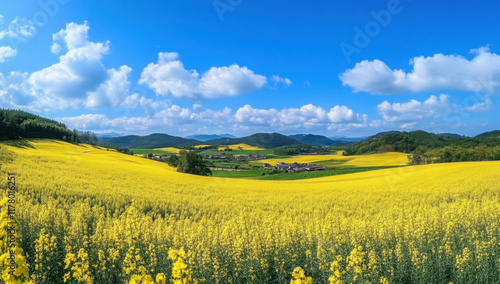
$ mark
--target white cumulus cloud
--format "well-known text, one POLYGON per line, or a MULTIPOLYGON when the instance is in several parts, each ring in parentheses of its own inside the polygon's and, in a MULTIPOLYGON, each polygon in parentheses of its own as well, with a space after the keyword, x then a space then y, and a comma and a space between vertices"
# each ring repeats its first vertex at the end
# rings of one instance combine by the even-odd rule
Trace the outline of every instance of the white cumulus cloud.
POLYGON ((155 91, 159 95, 165 95, 170 94, 177 98, 214 98, 228 96, 234 96, 250 92, 263 87, 267 82, 267 77, 256 74, 250 69, 234 64, 227 67, 212 67, 200 77, 198 71, 194 70, 187 70, 179 59, 179 54, 174 52, 168 52, 164 53, 159 53, 159 58, 157 63, 149 63, 143 70, 138 84, 145 84, 155 91))
POLYGON ((87 41, 88 25, 86 21, 83 25, 72 23, 67 24, 66 28, 54 35, 54 39, 63 39, 68 50, 67 53, 61 56, 58 63, 31 74, 29 81, 38 92, 43 96, 55 99, 62 99, 71 103, 82 102, 87 98, 89 92, 93 92, 103 83, 107 80, 109 75, 107 70, 102 63, 102 58, 109 50, 109 43, 96 43, 87 41))
POLYGON ((349 86, 356 92, 366 92, 374 94, 391 94, 445 89, 454 90, 482 92, 500 94, 500 55, 490 52, 488 47, 471 50, 474 55, 473 59, 468 59, 463 56, 438 54, 429 57, 419 56, 409 60, 414 69, 408 73, 401 69, 392 69, 385 63, 377 59, 371 61, 365 60, 356 64, 354 68, 346 70, 340 77, 343 85, 349 86))
POLYGON ((197 90, 197 86, 199 74, 196 70, 186 70, 182 62, 178 59, 180 54, 173 52, 166 53, 159 53, 159 58, 157 63, 149 63, 143 70, 138 84, 145 84, 155 91, 157 94, 162 95, 171 94, 175 97, 193 97, 197 90))
POLYGON ((16 72, 11 72, 7 74, 0 73, 0 101, 4 107, 14 108, 18 108, 20 106, 28 106, 27 110, 39 111, 34 101, 35 97, 33 94, 32 86, 26 82, 30 74, 26 73, 16 72))
POLYGON ((124 65, 117 70, 112 68, 108 70, 108 80, 104 82, 98 87, 96 91, 90 92, 86 101, 86 107, 89 108, 116 107, 122 105, 129 94, 130 84, 128 77, 132 70, 129 66, 124 65))
POLYGON ((224 96, 236 96, 244 93, 248 93, 263 87, 267 81, 266 77, 261 75, 256 74, 251 70, 246 67, 241 67, 236 64, 234 64, 228 67, 212 67, 209 71, 205 72, 199 82, 199 91, 205 98, 214 98, 224 96))
POLYGON ((7 46, 0 46, 0 63, 6 62, 5 61, 6 58, 13 57, 17 55, 17 50, 12 48, 13 47, 7 46))
MULTIPOLYGON (((0 40, 7 38, 16 39, 23 38, 27 38, 33 36, 36 30, 34 25, 32 21, 29 21, 23 18, 15 17, 9 24, 7 28, 0 30, 0 40)), ((3 15, 2 20, 3 22, 3 15)))
POLYGON ((448 95, 442 94, 438 96, 432 95, 426 100, 422 102, 414 99, 403 103, 390 103, 386 100, 377 106, 377 110, 386 122, 405 122, 409 123, 426 118, 441 118, 445 112, 451 110, 451 106, 448 100, 448 95))
POLYGON ((83 47, 88 46, 90 43, 88 39, 89 26, 87 22, 82 25, 77 24, 73 22, 67 24, 65 29, 60 30, 58 33, 53 34, 53 41, 56 42, 62 40, 66 44, 66 48, 69 50, 75 49, 83 47))
POLYGON ((54 44, 52 48, 52 52, 60 52, 63 47, 67 52, 60 56, 58 62, 50 66, 30 74, 15 72, 8 74, 0 74, 0 85, 7 86, 0 94, 0 101, 12 107, 22 106, 26 109, 37 111, 46 111, 50 109, 62 109, 68 107, 79 107, 96 108, 121 106, 129 95, 130 83, 128 79, 132 69, 125 65, 117 69, 107 69, 102 62, 103 58, 109 51, 109 42, 91 42, 88 35, 89 29, 88 22, 82 24, 68 23, 66 27, 53 35, 54 44), (6 100, 16 96, 18 100, 6 100))
POLYGON ((278 110, 273 108, 269 109, 259 109, 247 104, 237 110, 234 116, 235 123, 240 127, 247 126, 264 126, 282 130, 302 128, 311 128, 332 127, 333 125, 358 122, 365 120, 367 116, 360 116, 347 107, 338 105, 333 107, 328 111, 321 107, 310 104, 297 108, 289 108, 278 110))

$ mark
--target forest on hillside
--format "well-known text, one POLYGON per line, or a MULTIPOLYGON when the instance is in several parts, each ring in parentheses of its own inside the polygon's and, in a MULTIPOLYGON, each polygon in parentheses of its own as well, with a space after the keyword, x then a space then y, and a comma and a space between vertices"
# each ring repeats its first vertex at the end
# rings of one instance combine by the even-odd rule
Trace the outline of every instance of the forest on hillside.
POLYGON ((43 138, 58 139, 70 141, 74 141, 76 133, 68 129, 65 125, 54 120, 49 119, 20 110, 0 109, 0 139, 32 138, 43 138))

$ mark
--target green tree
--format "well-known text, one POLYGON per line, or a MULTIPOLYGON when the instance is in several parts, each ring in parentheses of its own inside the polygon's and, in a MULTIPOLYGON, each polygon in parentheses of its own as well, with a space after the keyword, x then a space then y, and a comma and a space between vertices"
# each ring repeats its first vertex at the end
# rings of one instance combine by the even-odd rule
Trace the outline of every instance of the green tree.
POLYGON ((211 170, 207 167, 204 161, 202 156, 194 152, 183 150, 179 152, 177 171, 180 172, 193 174, 207 176, 212 174, 211 170))
POLYGON ((179 163, 179 157, 178 157, 174 155, 175 156, 171 156, 165 159, 162 159, 162 161, 163 161, 170 165, 170 166, 177 167, 178 167, 179 163))

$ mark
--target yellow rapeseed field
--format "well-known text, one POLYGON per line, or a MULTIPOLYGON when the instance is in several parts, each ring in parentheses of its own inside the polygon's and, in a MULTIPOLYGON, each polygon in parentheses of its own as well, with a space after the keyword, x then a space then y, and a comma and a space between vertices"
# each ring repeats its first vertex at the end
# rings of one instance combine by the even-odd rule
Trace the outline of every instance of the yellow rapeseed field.
POLYGON ((202 145, 197 145, 193 147, 197 149, 202 148, 209 147, 212 145, 206 144, 200 144, 202 145))
POLYGON ((182 150, 181 149, 174 147, 165 147, 163 148, 157 148, 154 150, 160 150, 171 153, 178 153, 182 150))
POLYGON ((389 166, 403 166, 408 164, 408 154, 402 153, 392 152, 368 155, 363 155, 343 156, 341 150, 335 154, 327 155, 299 155, 283 159, 269 159, 257 161, 256 163, 268 163, 274 166, 279 162, 290 163, 296 162, 299 163, 314 163, 316 162, 333 160, 340 161, 344 165, 356 167, 366 167, 389 166))
MULTIPOLYGON (((36 283, 348 283, 497 283, 500 273, 500 162, 474 162, 403 167, 306 180, 282 181, 267 181, 202 177, 178 173, 166 164, 85 145, 78 146, 62 142, 36 140, 23 147, 0 146, 0 186, 7 190, 7 173, 15 173, 18 190, 16 200, 20 242, 16 255, 21 265, 13 279, 26 282, 31 279, 36 283)), ((3 279, 16 283, 5 273, 8 262, 6 243, 6 226, 0 226, 0 267, 3 279)), ((2 225, 6 222, 6 203, 2 201, 2 225)))
POLYGON ((239 144, 228 145, 221 147, 218 148, 219 151, 223 151, 224 149, 229 148, 233 150, 264 150, 266 149, 255 146, 248 145, 248 144, 241 143, 239 144))

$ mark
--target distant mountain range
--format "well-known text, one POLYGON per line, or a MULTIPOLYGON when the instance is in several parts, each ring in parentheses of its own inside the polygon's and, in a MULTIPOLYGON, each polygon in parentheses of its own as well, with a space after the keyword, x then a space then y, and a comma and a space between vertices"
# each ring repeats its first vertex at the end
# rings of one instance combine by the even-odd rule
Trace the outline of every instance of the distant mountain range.
POLYGON ((360 141, 356 139, 358 138, 338 138, 332 139, 325 136, 320 135, 306 134, 297 134, 288 136, 304 144, 306 144, 314 146, 324 146, 339 145, 346 144, 351 142, 360 141), (351 140, 354 139, 356 140, 351 140))
POLYGON ((206 141, 219 139, 222 138, 237 138, 237 137, 230 134, 215 134, 217 135, 211 134, 199 134, 197 135, 191 135, 184 138, 188 139, 192 139, 204 142, 206 141))
POLYGON ((357 142, 362 141, 368 138, 369 138, 369 136, 361 137, 349 137, 338 135, 329 137, 328 138, 334 141, 340 141, 344 143, 346 143, 357 142))
POLYGON ((146 136, 131 135, 116 137, 100 137, 99 143, 108 143, 118 146, 132 148, 146 148, 179 147, 190 146, 200 144, 225 145, 242 143, 267 148, 274 148, 289 145, 305 144, 315 146, 350 145, 349 148, 352 153, 359 154, 386 151, 393 151, 408 152, 413 150, 419 146, 427 146, 432 148, 445 146, 453 144, 458 145, 476 145, 485 141, 491 144, 500 139, 500 131, 495 131, 484 133, 472 138, 450 133, 436 134, 418 130, 420 131, 405 132, 395 131, 382 132, 369 137, 352 138, 340 136, 328 137, 320 135, 308 134, 297 134, 288 136, 278 133, 259 133, 244 137, 237 138, 229 134, 210 135, 212 134, 193 135, 185 138, 164 134, 153 134, 146 136))
POLYGON ((108 132, 106 133, 95 133, 96 137, 101 138, 110 138, 123 136, 123 134, 121 134, 113 132, 108 132))

